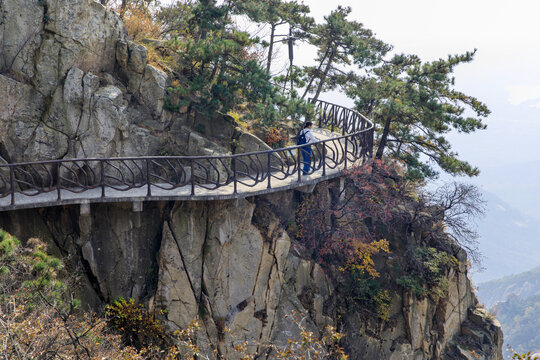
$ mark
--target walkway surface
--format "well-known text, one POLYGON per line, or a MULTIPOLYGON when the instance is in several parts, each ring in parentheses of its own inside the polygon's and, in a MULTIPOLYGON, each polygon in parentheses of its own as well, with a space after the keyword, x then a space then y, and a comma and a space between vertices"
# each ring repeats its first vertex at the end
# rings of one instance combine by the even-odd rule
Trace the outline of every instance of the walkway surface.
POLYGON ((312 152, 308 173, 304 174, 300 169, 304 169, 305 165, 298 146, 252 153, 201 157, 149 157, 102 159, 72 159, 0 165, 0 212, 19 209, 104 202, 132 202, 140 205, 144 201, 175 200, 221 200, 242 198, 292 189, 310 190, 313 185, 323 181, 341 176, 344 170, 354 164, 361 164, 370 157, 373 141, 373 124, 360 114, 337 105, 319 101, 316 106, 319 113, 318 128, 313 130, 319 141, 311 146, 312 152))

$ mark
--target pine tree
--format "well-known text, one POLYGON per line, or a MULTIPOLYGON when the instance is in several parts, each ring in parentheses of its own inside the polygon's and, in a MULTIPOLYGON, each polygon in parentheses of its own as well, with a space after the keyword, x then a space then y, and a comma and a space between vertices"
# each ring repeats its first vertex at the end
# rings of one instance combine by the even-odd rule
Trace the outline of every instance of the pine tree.
POLYGON ((391 49, 389 45, 375 38, 371 30, 364 28, 362 24, 355 21, 351 21, 347 19, 351 11, 351 7, 343 7, 339 6, 336 10, 332 11, 330 15, 325 17, 325 23, 315 26, 309 41, 318 48, 317 66, 305 68, 309 81, 302 98, 305 98, 308 93, 314 92, 313 101, 316 101, 323 90, 332 90, 339 86, 343 86, 357 78, 356 73, 347 67, 353 63, 360 67, 376 65, 385 54, 391 49))
POLYGON ((259 65, 258 58, 252 55, 257 39, 250 36, 247 32, 239 31, 235 26, 231 18, 231 13, 233 4, 229 2, 219 5, 214 0, 202 0, 194 3, 188 19, 187 36, 177 36, 169 42, 169 49, 174 51, 178 65, 176 73, 179 77, 179 85, 170 89, 168 107, 171 111, 186 106, 188 110, 208 114, 219 112, 226 113, 241 106, 246 117, 259 119, 267 126, 276 121, 307 112, 307 105, 295 99, 289 99, 282 95, 280 89, 271 82, 270 74, 259 65))
POLYGON ((454 89, 454 78, 451 76, 456 65, 472 61, 475 52, 468 52, 462 55, 450 56, 446 59, 423 63, 416 55, 397 55, 348 87, 348 95, 355 99, 356 109, 377 123, 377 145, 376 158, 389 157, 399 160, 407 165, 410 176, 414 178, 429 178, 437 176, 437 172, 432 166, 434 162, 449 174, 475 176, 480 171, 466 162, 458 159, 458 154, 452 151, 450 142, 443 136, 452 130, 467 133, 486 128, 481 119, 490 113, 486 105, 475 98, 454 89), (467 116, 469 112, 475 116, 467 116))
POLYGON ((314 23, 314 19, 309 16, 310 8, 302 3, 299 3, 295 0, 291 1, 271 0, 259 1, 261 0, 238 0, 235 3, 237 13, 247 15, 253 22, 269 25, 270 29, 270 33, 268 42, 263 42, 264 45, 268 46, 268 51, 266 59, 266 71, 270 73, 273 57, 275 43, 286 41, 287 34, 276 34, 276 30, 282 25, 288 25, 293 30, 292 34, 297 39, 305 38, 310 30, 314 23))

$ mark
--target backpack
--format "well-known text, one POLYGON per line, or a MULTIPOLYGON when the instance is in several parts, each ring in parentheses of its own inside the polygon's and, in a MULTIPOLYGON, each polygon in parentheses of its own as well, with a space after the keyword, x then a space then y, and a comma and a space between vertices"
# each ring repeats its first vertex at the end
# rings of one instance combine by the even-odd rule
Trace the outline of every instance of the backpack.
POLYGON ((297 145, 301 145, 306 144, 306 135, 304 131, 305 130, 301 130, 301 131, 298 136, 297 143, 297 145))

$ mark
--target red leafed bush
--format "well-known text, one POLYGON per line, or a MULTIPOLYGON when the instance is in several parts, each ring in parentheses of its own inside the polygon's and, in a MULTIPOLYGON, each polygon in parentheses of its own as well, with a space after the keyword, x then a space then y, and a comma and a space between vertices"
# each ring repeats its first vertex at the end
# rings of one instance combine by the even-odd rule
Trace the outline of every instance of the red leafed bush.
POLYGON ((399 205, 403 200, 401 181, 393 166, 381 160, 375 160, 371 165, 356 167, 348 171, 344 189, 333 189, 334 196, 329 196, 322 193, 317 194, 303 203, 299 211, 299 234, 301 239, 309 248, 313 249, 316 259, 325 266, 336 266, 342 270, 359 271, 374 277, 379 275, 374 266, 373 256, 380 252, 389 252, 388 241, 383 238, 380 230, 397 219, 399 205))
POLYGON ((278 129, 274 127, 270 127, 266 136, 266 143, 272 147, 273 148, 278 148, 284 146, 287 138, 283 133, 283 132, 278 129))

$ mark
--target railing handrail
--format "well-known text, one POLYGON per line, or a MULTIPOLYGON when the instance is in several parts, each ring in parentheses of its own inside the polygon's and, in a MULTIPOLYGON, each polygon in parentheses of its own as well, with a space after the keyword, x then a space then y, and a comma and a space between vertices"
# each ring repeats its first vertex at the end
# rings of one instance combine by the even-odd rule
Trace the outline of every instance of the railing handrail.
POLYGON ((330 142, 343 139, 350 136, 364 132, 371 129, 366 129, 357 132, 354 134, 341 135, 330 139, 320 140, 307 144, 290 146, 282 148, 243 153, 218 155, 189 155, 153 156, 125 157, 99 158, 77 158, 57 159, 37 161, 14 163, 0 164, 0 167, 7 167, 40 164, 50 164, 66 162, 77 162, 86 161, 90 162, 101 161, 110 161, 127 160, 131 161, 136 160, 149 160, 158 159, 167 160, 165 159, 174 160, 192 160, 215 159, 223 159, 246 156, 259 155, 278 152, 288 150, 292 150, 322 143, 330 142))
POLYGON ((323 176, 328 168, 336 168, 343 163, 346 169, 348 162, 372 156, 374 124, 362 114, 342 106, 319 100, 315 104, 319 127, 328 128, 332 131, 339 129, 342 134, 338 136, 308 144, 236 154, 218 155, 156 156, 141 156, 102 158, 82 158, 60 159, 0 164, 0 199, 11 195, 11 205, 15 205, 15 193, 31 196, 53 191, 58 191, 58 203, 62 189, 73 192, 102 187, 102 197, 106 197, 104 188, 109 187, 122 191, 147 185, 149 198, 153 186, 168 184, 174 188, 191 184, 193 196, 196 186, 212 190, 234 183, 235 195, 238 182, 250 187, 267 180, 270 189, 272 178, 282 180, 298 173, 298 181, 301 182, 304 162, 300 158, 300 149, 314 145, 315 149, 323 148, 319 153, 319 159, 306 164, 308 169, 313 165, 313 171, 323 168, 323 176), (153 178, 160 180, 165 183, 153 182, 153 178), (8 169, 9 175, 5 174, 1 169, 8 169), (98 163, 96 168, 89 167, 93 163, 98 163), (176 180, 169 180, 168 175, 174 176, 176 180), (158 170, 149 170, 152 164, 158 170), (254 183, 249 185, 246 182, 246 178, 254 183), (106 178, 115 180, 107 183, 106 178), (106 174, 105 165, 110 168, 106 174), (179 167, 173 167, 172 161, 179 167), (292 163, 290 157, 296 158, 292 163), (231 162, 229 167, 227 161, 231 162))

